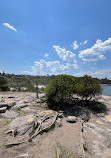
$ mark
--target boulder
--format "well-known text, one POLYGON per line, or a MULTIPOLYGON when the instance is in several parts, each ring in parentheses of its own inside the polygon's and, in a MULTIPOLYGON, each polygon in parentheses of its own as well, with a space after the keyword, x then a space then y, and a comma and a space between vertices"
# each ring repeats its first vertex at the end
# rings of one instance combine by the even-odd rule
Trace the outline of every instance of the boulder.
POLYGON ((8 107, 4 107, 0 108, 0 113, 5 113, 7 108, 8 107))
POLYGON ((27 104, 19 104, 18 106, 21 108, 27 107, 29 105, 27 104))
POLYGON ((14 107, 15 102, 0 102, 0 107, 7 107, 8 109, 12 107, 13 105, 14 107))
POLYGON ((73 116, 68 116, 67 118, 67 122, 71 123, 75 123, 77 121, 77 117, 73 116))
POLYGON ((62 122, 61 118, 58 118, 56 121, 56 125, 57 127, 61 127, 62 126, 62 122))
POLYGON ((16 112, 12 110, 9 111, 4 112, 6 113, 2 113, 1 112, 0 117, 11 119, 15 118, 20 115, 16 112))
POLYGON ((37 114, 37 110, 32 108, 26 107, 21 110, 25 113, 23 114, 37 114))
POLYGON ((24 116, 18 117, 11 122, 9 126, 9 131, 7 132, 8 134, 11 130, 13 133, 17 133, 17 135, 23 135, 33 127, 36 121, 36 117, 32 115, 26 115, 28 116, 24 116))
POLYGON ((41 100, 38 98, 36 101, 36 103, 41 103, 41 100))
POLYGON ((12 110, 16 110, 14 111, 21 110, 21 109, 18 105, 14 105, 11 109, 12 110))

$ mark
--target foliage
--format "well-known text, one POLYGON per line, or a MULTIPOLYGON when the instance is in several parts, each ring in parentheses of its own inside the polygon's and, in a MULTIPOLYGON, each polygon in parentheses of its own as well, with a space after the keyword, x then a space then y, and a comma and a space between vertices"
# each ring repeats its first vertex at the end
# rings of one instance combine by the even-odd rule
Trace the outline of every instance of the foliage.
POLYGON ((89 100, 93 97, 98 95, 101 94, 102 90, 100 84, 93 78, 91 76, 85 75, 83 78, 79 79, 77 90, 77 94, 83 98, 87 100, 89 100))
POLYGON ((38 92, 42 94, 43 92, 44 94, 44 89, 46 88, 43 87, 41 88, 40 89, 39 87, 38 92))
POLYGON ((7 84, 8 84, 6 79, 4 77, 0 77, 0 91, 9 91, 10 89, 7 84))
POLYGON ((80 97, 78 98, 82 97, 82 99, 89 100, 97 95, 101 94, 102 90, 101 91, 101 87, 98 83, 97 80, 94 79, 90 76, 85 75, 84 77, 80 78, 75 77, 67 75, 61 75, 57 77, 54 80, 50 81, 48 85, 45 90, 47 99, 49 104, 50 109, 51 108, 55 108, 58 103, 63 103, 66 99, 70 101, 74 96, 75 95, 80 97))
POLYGON ((68 99, 72 98, 73 93, 74 94, 75 78, 73 76, 67 75, 61 75, 57 76, 54 80, 50 81, 48 85, 45 90, 47 99, 49 104, 51 105, 52 104, 56 104, 62 102, 66 99, 68 99))
POLYGON ((86 143, 82 145, 84 146, 83 147, 84 151, 88 151, 88 147, 86 143))

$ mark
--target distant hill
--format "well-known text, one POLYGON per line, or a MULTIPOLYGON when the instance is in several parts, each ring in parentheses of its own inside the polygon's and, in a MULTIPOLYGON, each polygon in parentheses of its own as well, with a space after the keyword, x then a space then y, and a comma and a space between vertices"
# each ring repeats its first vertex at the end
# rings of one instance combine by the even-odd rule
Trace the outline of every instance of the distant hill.
POLYGON ((54 75, 50 76, 46 75, 48 76, 40 76, 24 75, 20 75, 10 74, 0 73, 0 77, 5 77, 7 79, 8 85, 10 88, 10 89, 14 91, 14 90, 17 91, 34 91, 32 92, 36 91, 36 88, 35 88, 37 84, 40 85, 46 85, 48 84, 50 80, 54 79, 55 77, 54 75))
MULTIPOLYGON (((54 79, 57 76, 53 75, 49 76, 50 75, 44 76, 40 76, 24 75, 19 75, 11 74, 7 74, 3 72, 4 73, 0 73, 0 77, 5 77, 7 79, 8 85, 11 89, 11 90, 20 91, 31 91, 35 92, 36 91, 36 87, 37 83, 39 85, 46 85, 48 84, 50 80, 54 79)), ((94 78, 101 84, 111 84, 111 80, 110 80, 106 78, 102 79, 94 78)))

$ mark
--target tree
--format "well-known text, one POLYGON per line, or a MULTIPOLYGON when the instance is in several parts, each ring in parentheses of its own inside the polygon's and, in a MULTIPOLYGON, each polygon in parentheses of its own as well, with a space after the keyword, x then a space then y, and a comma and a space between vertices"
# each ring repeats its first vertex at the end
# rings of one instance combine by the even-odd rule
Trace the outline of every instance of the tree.
POLYGON ((76 89, 78 95, 82 97, 82 98, 86 100, 90 100, 91 98, 96 96, 102 93, 102 89, 100 85, 97 81, 98 80, 96 80, 90 76, 86 75, 80 79, 79 82, 78 87, 76 89))
POLYGON ((8 84, 6 79, 4 77, 0 77, 0 91, 9 91, 11 89, 6 85, 8 84))
POLYGON ((73 76, 67 75, 60 75, 55 78, 56 79, 51 80, 45 90, 47 99, 50 107, 58 104, 59 103, 63 102, 66 99, 71 99, 73 95, 75 92, 75 87, 74 89, 75 83, 75 78, 73 76))

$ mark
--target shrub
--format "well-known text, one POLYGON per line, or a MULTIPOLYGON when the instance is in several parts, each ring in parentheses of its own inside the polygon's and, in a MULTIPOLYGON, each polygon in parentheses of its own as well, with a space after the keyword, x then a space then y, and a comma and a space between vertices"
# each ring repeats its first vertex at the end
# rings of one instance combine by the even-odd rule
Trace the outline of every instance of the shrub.
POLYGON ((66 100, 73 101, 71 100, 74 96, 74 94, 78 95, 79 96, 83 98, 81 99, 89 100, 97 95, 101 94, 102 90, 100 85, 98 84, 97 80, 94 79, 90 76, 86 75, 83 77, 79 78, 68 75, 60 75, 56 77, 56 78, 49 82, 49 83, 45 90, 48 103, 50 108, 57 108, 58 104, 58 103, 62 103, 66 101, 66 100))
POLYGON ((74 85, 75 87, 75 78, 73 76, 67 75, 60 75, 55 78, 56 79, 51 80, 45 90, 47 99, 49 104, 49 106, 55 105, 59 103, 64 101, 66 99, 71 99, 73 94, 74 94, 75 90, 74 85))
POLYGON ((0 91, 9 91, 11 89, 6 85, 8 84, 6 79, 4 77, 0 77, 0 91))
POLYGON ((78 85, 76 89, 78 95, 82 97, 82 98, 86 100, 90 100, 91 98, 96 96, 100 94, 101 94, 102 90, 100 84, 96 81, 98 80, 96 80, 90 76, 86 75, 80 79, 78 85))

